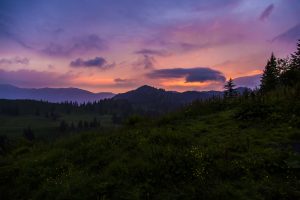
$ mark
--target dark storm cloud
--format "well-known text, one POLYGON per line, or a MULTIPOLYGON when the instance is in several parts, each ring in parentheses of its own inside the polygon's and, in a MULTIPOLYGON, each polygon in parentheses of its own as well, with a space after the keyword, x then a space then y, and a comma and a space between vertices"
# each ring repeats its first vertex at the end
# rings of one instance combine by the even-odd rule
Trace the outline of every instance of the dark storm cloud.
POLYGON ((259 19, 262 21, 266 20, 272 13, 274 9, 274 4, 270 4, 261 14, 259 19))
POLYGON ((194 68, 180 68, 164 69, 154 70, 146 75, 149 77, 154 79, 159 78, 167 79, 170 78, 185 78, 186 82, 202 82, 211 81, 224 82, 226 79, 224 75, 219 71, 214 70, 209 68, 196 67, 194 68))

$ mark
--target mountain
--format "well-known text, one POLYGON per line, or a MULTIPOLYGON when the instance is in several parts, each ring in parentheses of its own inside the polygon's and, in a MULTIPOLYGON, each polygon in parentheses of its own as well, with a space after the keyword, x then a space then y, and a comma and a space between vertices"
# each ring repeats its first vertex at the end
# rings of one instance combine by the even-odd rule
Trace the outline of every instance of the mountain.
POLYGON ((120 99, 127 100, 135 106, 139 108, 156 111, 159 110, 165 111, 169 111, 173 109, 182 105, 187 104, 198 99, 206 99, 210 98, 214 96, 222 96, 223 92, 217 91, 205 91, 201 92, 195 91, 188 91, 183 93, 171 91, 167 91, 163 89, 159 89, 146 85, 138 88, 134 90, 114 96, 113 99, 120 99))
POLYGON ((20 88, 15 86, 9 85, 0 85, 0 99, 21 99, 42 100, 52 102, 77 101, 78 103, 89 102, 95 101, 107 98, 111 98, 115 95, 112 93, 94 93, 84 90, 76 88, 42 88, 38 89, 28 88, 20 88))
MULTIPOLYGON (((52 102, 75 101, 79 103, 87 102, 91 102, 103 99, 107 99, 109 98, 126 100, 131 103, 136 107, 145 108, 152 110, 171 110, 182 105, 187 104, 193 101, 197 100, 201 100, 210 98, 214 96, 222 96, 224 92, 218 91, 187 91, 182 93, 174 91, 167 91, 163 89, 159 89, 146 85, 140 87, 135 90, 128 91, 128 92, 115 95, 115 94, 106 92, 102 93, 94 93, 84 90, 76 88, 42 88, 38 89, 28 88, 21 88, 11 85, 0 84, 0 99, 21 99, 42 100, 52 102)), ((242 92, 246 88, 237 88, 238 92, 242 92)))
MULTIPOLYGON (((131 103, 136 107, 149 111, 150 110, 156 111, 159 110, 166 111, 170 111, 177 107, 190 103, 196 100, 203 100, 208 99, 214 97, 223 97, 223 91, 187 91, 182 93, 174 91, 167 91, 163 89, 158 89, 147 85, 143 85, 145 86, 140 87, 135 90, 132 90, 125 93, 118 94, 112 98, 115 99, 119 99, 126 100, 131 103)), ((238 93, 242 93, 248 88, 244 87, 240 87, 235 89, 238 93)))

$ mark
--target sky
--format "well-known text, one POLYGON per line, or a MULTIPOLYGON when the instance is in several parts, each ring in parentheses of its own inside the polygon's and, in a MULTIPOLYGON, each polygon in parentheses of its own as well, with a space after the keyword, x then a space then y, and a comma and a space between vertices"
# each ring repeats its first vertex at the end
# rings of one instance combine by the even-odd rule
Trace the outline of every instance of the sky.
POLYGON ((222 90, 224 84, 230 77, 236 79, 239 85, 243 86, 254 87, 257 83, 268 58, 273 51, 277 57, 286 57, 295 50, 297 41, 300 37, 300 0, 158 0, 4 0, 0 0, 0 84, 11 84, 16 86, 29 88, 54 87, 76 87, 95 92, 124 92, 146 84, 160 88, 177 91, 198 90, 222 90))

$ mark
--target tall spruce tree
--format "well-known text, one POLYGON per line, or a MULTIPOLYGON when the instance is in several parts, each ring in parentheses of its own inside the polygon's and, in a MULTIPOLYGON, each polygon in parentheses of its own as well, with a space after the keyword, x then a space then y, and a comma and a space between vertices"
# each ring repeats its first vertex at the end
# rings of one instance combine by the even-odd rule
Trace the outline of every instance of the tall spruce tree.
POLYGON ((270 58, 268 61, 263 73, 261 81, 261 91, 265 93, 275 89, 278 86, 279 82, 280 71, 278 68, 277 64, 277 60, 273 53, 272 53, 270 58))
POLYGON ((281 75, 281 79, 283 80, 283 84, 285 85, 292 86, 296 85, 300 83, 300 39, 297 45, 297 49, 291 56, 290 62, 288 63, 288 67, 286 71, 281 75))
POLYGON ((291 69, 294 70, 292 69, 296 70, 300 70, 300 39, 297 44, 297 48, 296 52, 294 52, 291 56, 291 69))
POLYGON ((224 97, 227 98, 231 98, 237 95, 237 93, 235 89, 234 90, 235 85, 232 79, 233 78, 230 78, 224 87, 225 88, 224 97))

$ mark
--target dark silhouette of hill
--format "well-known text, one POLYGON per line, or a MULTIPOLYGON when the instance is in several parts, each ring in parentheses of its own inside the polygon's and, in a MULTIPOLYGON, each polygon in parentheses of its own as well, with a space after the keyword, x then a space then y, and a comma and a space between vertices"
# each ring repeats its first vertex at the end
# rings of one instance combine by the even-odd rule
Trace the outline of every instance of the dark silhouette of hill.
MULTIPOLYGON (((6 99, 15 100, 19 99, 40 100, 56 103, 60 102, 71 101, 80 103, 98 101, 102 99, 111 99, 109 98, 126 100, 131 103, 138 107, 155 109, 170 110, 176 107, 190 103, 196 100, 205 100, 214 97, 223 97, 223 91, 187 91, 185 92, 167 91, 163 89, 159 89, 146 85, 140 87, 134 90, 123 93, 116 95, 110 92, 94 93, 84 90, 76 88, 42 88, 38 89, 30 88, 20 88, 12 85, 8 85, 2 84, 0 87, 0 99, 6 99)), ((241 93, 246 89, 244 88, 236 88, 241 93)))
MULTIPOLYGON (((140 87, 135 90, 127 91, 129 92, 119 94, 113 97, 113 99, 125 99, 132 103, 139 104, 147 105, 152 104, 166 104, 167 107, 169 104, 178 105, 187 104, 192 102, 196 100, 205 100, 214 97, 222 97, 223 95, 223 91, 191 91, 181 92, 171 91, 167 91, 163 89, 159 89, 146 85, 140 87)), ((241 87, 236 89, 239 93, 242 93, 246 88, 241 87)))
MULTIPOLYGON (((160 111, 164 112, 167 111, 171 111, 181 106, 186 105, 194 101, 199 100, 206 100, 215 97, 223 98, 223 91, 191 91, 181 92, 171 91, 167 91, 163 89, 159 89, 146 85, 140 87, 135 90, 127 91, 129 92, 119 94, 113 97, 114 100, 126 100, 132 104, 139 109, 146 110, 148 113, 152 111, 155 112, 160 111)), ((247 88, 237 88, 237 92, 241 93, 247 88)))
POLYGON ((80 103, 85 102, 90 102, 97 101, 102 99, 109 98, 113 97, 115 95, 112 93, 107 92, 99 93, 94 93, 84 90, 76 88, 42 88, 38 89, 28 88, 20 88, 15 86, 9 85, 0 85, 0 99, 23 99, 38 100, 42 100, 52 102, 77 101, 76 102, 80 103))
POLYGON ((171 91, 167 91, 163 89, 159 89, 146 85, 140 87, 135 90, 127 91, 129 92, 119 94, 115 96, 114 95, 114 99, 125 99, 131 102, 136 103, 145 103, 152 102, 156 101, 157 102, 165 100, 178 103, 180 104, 184 103, 188 103, 197 99, 205 99, 210 98, 214 96, 219 96, 223 93, 219 91, 205 91, 201 92, 195 91, 188 91, 180 93, 181 92, 171 91))

